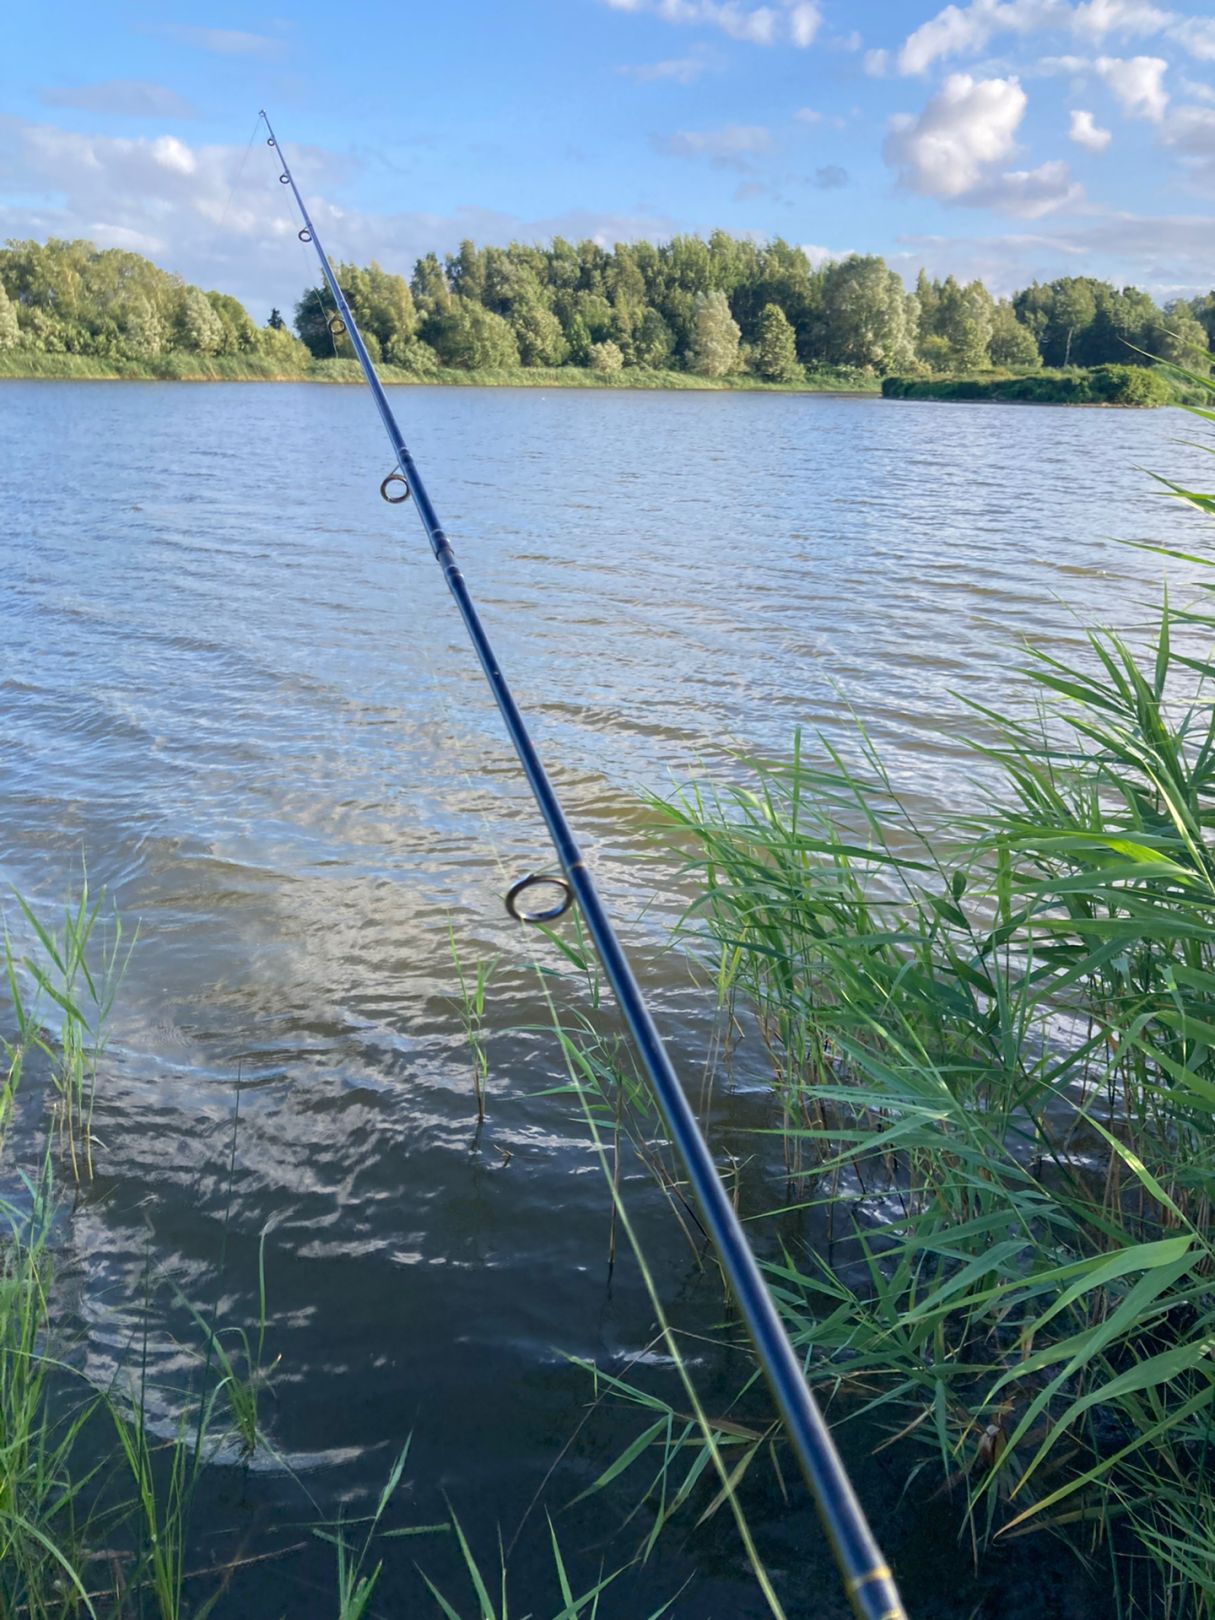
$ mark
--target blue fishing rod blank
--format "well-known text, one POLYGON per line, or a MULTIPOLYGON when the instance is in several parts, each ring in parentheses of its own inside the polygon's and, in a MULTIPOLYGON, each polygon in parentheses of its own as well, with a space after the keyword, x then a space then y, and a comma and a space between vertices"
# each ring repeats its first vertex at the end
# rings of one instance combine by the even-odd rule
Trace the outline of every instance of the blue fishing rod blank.
MULTIPOLYGON (((556 794, 506 680, 358 328, 264 109, 268 140, 281 162, 280 180, 291 189, 303 223, 299 238, 313 246, 337 311, 330 324, 335 336, 346 336, 354 349, 400 469, 385 479, 380 492, 397 505, 411 496, 432 550, 459 611, 559 859, 568 891, 576 900, 628 1028, 672 1142, 684 1166, 706 1229, 769 1383, 789 1440, 804 1474, 858 1620, 908 1620, 894 1580, 881 1553, 730 1199, 556 794), (404 482, 405 493, 391 498, 388 490, 404 482)), ((552 913, 522 911, 514 886, 511 913, 525 921, 541 920, 552 913)))

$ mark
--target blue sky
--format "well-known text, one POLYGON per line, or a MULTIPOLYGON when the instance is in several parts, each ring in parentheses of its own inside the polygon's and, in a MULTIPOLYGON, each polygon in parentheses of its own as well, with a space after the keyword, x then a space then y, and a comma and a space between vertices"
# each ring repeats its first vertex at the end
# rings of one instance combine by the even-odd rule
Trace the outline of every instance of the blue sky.
POLYGON ((1192 7, 1147 0, 975 0, 943 7, 911 0, 551 0, 449 0, 422 6, 294 4, 289 12, 179 5, 47 4, 10 19, 0 77, 0 236, 77 235, 143 252, 194 281, 237 293, 262 318, 271 304, 291 305, 310 272, 261 137, 249 143, 259 106, 268 107, 291 154, 331 254, 408 271, 421 251, 450 251, 465 234, 481 242, 591 235, 605 242, 722 228, 802 243, 812 256, 878 251, 900 270, 982 276, 999 292, 1057 273, 1092 273, 1146 286, 1161 297, 1207 289, 1215 282, 1215 18, 1192 7))

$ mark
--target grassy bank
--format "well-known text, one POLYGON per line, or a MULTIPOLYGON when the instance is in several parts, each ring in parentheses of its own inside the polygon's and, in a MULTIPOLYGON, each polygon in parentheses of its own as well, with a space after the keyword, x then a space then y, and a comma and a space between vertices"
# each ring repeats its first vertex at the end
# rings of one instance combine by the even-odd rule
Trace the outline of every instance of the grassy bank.
MULTIPOLYGON (((701 891, 684 924, 719 987, 730 1064, 769 1069, 774 1116, 757 1152, 782 1154, 787 1196, 750 1222, 789 1327, 835 1417, 882 1427, 907 1492, 950 1507, 958 1535, 989 1559, 1025 1536, 1061 1537, 1107 1586, 1109 1615, 1209 1620, 1215 1615, 1215 1236, 1215 827, 1214 583, 1203 583, 1197 608, 1161 611, 1153 649, 1140 656, 1113 635, 1092 635, 1087 660, 1073 668, 1039 654, 1025 674, 1041 702, 1037 724, 974 713, 974 762, 1000 778, 983 813, 926 826, 863 743, 854 769, 830 754, 756 766, 749 787, 695 786, 653 808, 701 891)), ((1213 515, 1215 497, 1176 492, 1213 515)))
MULTIPOLYGON (((0 380, 103 380, 363 383, 362 374, 355 359, 313 360, 300 367, 284 369, 280 361, 260 356, 214 356, 170 353, 151 361, 108 359, 67 354, 44 354, 13 350, 0 352, 0 380)), ((874 375, 842 369, 807 374, 803 381, 776 384, 744 375, 715 380, 684 371, 630 368, 611 374, 573 366, 554 368, 518 367, 489 370, 443 368, 419 375, 384 363, 377 368, 385 383, 419 386, 424 385, 547 388, 608 388, 642 390, 877 393, 880 382, 874 375)))
POLYGON ((1046 369, 1027 373, 987 372, 968 375, 886 376, 881 385, 883 398, 907 400, 977 401, 1085 405, 1156 406, 1174 403, 1194 403, 1199 391, 1167 372, 1146 367, 1125 365, 1104 365, 1090 368, 1046 369))

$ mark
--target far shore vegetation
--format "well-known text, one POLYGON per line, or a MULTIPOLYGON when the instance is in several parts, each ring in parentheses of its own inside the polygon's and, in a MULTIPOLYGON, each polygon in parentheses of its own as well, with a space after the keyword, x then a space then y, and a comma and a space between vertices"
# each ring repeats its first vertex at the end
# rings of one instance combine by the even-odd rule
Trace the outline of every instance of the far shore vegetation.
MULTIPOLYGON (((1187 397, 1156 362, 1205 378, 1211 371, 1215 338, 1215 291, 1160 306, 1144 291, 1084 277, 1064 277, 997 300, 980 281, 934 280, 922 271, 912 293, 880 257, 854 255, 815 267, 802 249, 778 239, 763 244, 716 233, 605 247, 591 241, 478 248, 469 240, 443 259, 428 253, 405 276, 377 265, 337 264, 336 271, 372 356, 389 382, 553 387, 722 388, 881 392, 887 397, 1151 405, 1187 397)), ((306 288, 294 309, 293 331, 277 308, 260 328, 236 298, 193 286, 128 251, 55 240, 10 242, 0 253, 0 378, 315 381, 356 381, 358 369, 326 288, 306 288)))

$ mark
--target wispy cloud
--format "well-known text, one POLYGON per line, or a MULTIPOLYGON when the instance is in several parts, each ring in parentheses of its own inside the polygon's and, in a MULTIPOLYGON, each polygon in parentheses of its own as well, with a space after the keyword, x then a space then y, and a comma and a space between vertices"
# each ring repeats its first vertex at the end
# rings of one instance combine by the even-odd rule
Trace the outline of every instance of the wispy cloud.
POLYGON ((780 0, 756 5, 740 0, 603 0, 604 4, 618 11, 651 14, 674 24, 715 27, 731 38, 761 45, 791 44, 804 49, 813 43, 821 25, 822 15, 816 0, 780 0))
POLYGON ((842 188, 848 185, 850 178, 848 171, 840 165, 830 164, 815 169, 813 183, 818 190, 829 190, 842 188))
POLYGON ((640 83, 673 82, 682 85, 690 85, 702 76, 713 64, 710 54, 703 49, 688 55, 649 63, 622 66, 617 70, 619 74, 640 83))
POLYGON ((1085 43, 1099 45, 1107 39, 1161 38, 1172 42, 1199 60, 1215 60, 1215 19, 1184 15, 1146 0, 1083 0, 1078 5, 1065 0, 970 0, 965 6, 951 4, 911 31, 895 57, 899 72, 909 75, 923 74, 938 61, 978 54, 1000 35, 1030 36, 1048 32, 1065 33, 1085 43))
POLYGON ((746 172, 755 169, 755 159, 772 150, 771 132, 765 126, 732 124, 718 130, 702 131, 687 130, 653 138, 654 148, 669 155, 690 158, 706 158, 716 167, 746 172))
POLYGON ((168 87, 145 81, 112 79, 106 81, 72 87, 45 87, 38 92, 40 100, 47 106, 78 109, 105 116, 142 117, 164 119, 189 119, 198 115, 194 106, 168 87))
POLYGON ((1161 298, 1191 296, 1210 287, 1210 266, 1215 257, 1215 220, 1209 212, 1189 215, 1138 215, 1127 211, 1089 210, 1084 217, 1025 232, 966 238, 941 235, 905 235, 891 260, 912 276, 922 264, 935 274, 953 273, 960 279, 981 278, 994 290, 1006 294, 1032 280, 1049 280, 1061 274, 1090 273, 1123 283, 1131 281, 1161 298))
POLYGON ((207 28, 177 24, 165 24, 158 31, 181 44, 223 55, 270 57, 278 55, 283 48, 283 41, 269 36, 228 29, 207 28))

